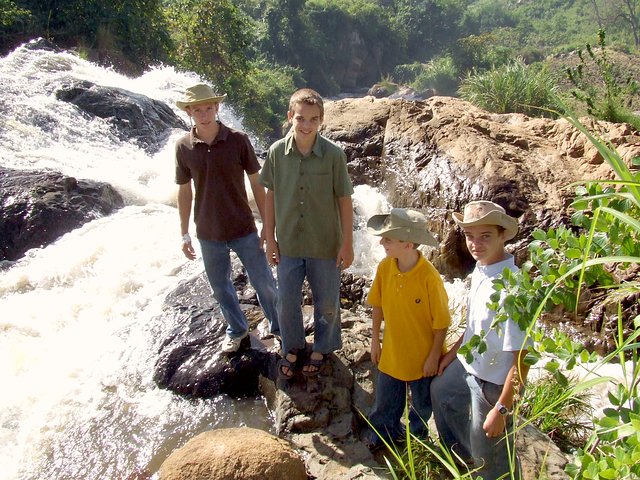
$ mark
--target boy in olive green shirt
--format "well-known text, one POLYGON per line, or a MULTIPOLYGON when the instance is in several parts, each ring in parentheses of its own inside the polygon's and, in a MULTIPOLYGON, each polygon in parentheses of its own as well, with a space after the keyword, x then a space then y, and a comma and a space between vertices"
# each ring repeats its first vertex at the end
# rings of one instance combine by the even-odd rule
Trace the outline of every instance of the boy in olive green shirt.
POLYGON ((306 376, 317 375, 327 355, 341 347, 340 310, 340 270, 350 266, 353 260, 352 207, 351 197, 353 189, 346 167, 346 156, 340 147, 318 134, 324 115, 323 101, 318 93, 310 89, 300 89, 290 99, 288 119, 292 126, 287 136, 271 145, 259 179, 267 189, 265 212, 266 251, 269 262, 277 265, 279 294, 278 307, 283 356, 277 368, 280 378, 293 378, 298 361, 298 354, 306 347, 301 307, 303 282, 306 276, 312 292, 314 307, 314 348, 301 371, 306 376))

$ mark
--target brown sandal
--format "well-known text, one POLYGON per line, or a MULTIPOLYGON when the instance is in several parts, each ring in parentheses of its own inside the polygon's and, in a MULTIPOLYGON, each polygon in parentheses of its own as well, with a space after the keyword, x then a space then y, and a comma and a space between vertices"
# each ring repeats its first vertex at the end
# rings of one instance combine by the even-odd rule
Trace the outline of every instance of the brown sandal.
POLYGON ((297 366, 298 358, 297 354, 290 352, 283 357, 279 360, 277 365, 278 371, 278 378, 286 380, 293 378, 297 366), (292 360, 290 360, 291 357, 296 357, 292 360))
POLYGON ((312 358, 313 353, 318 353, 316 352, 312 352, 304 366, 302 370, 302 374, 306 377, 314 377, 318 375, 322 367, 325 363, 327 359, 327 355, 321 353, 322 357, 318 359, 312 358))

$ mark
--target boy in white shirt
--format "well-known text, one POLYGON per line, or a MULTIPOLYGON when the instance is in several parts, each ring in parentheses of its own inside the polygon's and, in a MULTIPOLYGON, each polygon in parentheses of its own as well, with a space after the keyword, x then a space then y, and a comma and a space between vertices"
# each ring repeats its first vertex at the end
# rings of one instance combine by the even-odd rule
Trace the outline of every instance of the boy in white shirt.
POLYGON ((477 263, 473 272, 467 306, 467 324, 464 334, 441 359, 437 377, 432 381, 431 392, 435 421, 441 440, 464 460, 473 459, 473 468, 479 468, 477 475, 486 480, 494 480, 514 472, 519 479, 519 468, 513 440, 511 411, 517 389, 524 384, 528 370, 524 363, 526 352, 526 333, 510 318, 497 328, 492 326, 496 313, 486 306, 495 290, 493 282, 506 268, 517 270, 513 256, 505 251, 504 244, 518 233, 517 219, 509 216, 501 206, 489 201, 475 201, 465 205, 464 214, 453 213, 453 219, 464 232, 467 248, 477 263), (475 335, 485 335, 486 350, 481 353, 474 352, 473 362, 469 363, 457 350, 475 335))

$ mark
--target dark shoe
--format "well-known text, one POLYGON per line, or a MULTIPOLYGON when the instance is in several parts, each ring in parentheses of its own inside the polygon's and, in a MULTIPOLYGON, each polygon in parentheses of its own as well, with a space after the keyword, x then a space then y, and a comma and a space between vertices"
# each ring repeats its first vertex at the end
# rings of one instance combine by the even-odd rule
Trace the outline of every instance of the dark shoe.
POLYGON ((307 360, 302 370, 303 375, 306 377, 314 377, 318 375, 322 367, 325 363, 327 358, 327 354, 322 354, 322 357, 318 359, 314 359, 311 355, 318 352, 312 352, 312 353, 307 360))
POLYGON ((363 444, 367 447, 372 454, 380 450, 384 447, 384 444, 379 438, 373 439, 370 438, 365 436, 362 440, 363 444))
POLYGON ((285 380, 293 378, 298 361, 297 354, 290 352, 283 357, 279 360, 277 365, 278 373, 278 378, 285 380))

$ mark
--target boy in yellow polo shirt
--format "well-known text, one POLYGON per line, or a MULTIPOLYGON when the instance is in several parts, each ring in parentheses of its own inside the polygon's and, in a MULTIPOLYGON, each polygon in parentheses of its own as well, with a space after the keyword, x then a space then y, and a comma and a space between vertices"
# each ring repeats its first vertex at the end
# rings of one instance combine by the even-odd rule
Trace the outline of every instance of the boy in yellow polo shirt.
POLYGON ((447 295, 439 273, 417 248, 418 244, 438 246, 437 242, 428 230, 425 216, 416 209, 393 208, 389 214, 377 215, 370 218, 367 225, 369 233, 382 237, 379 243, 384 247, 387 256, 379 264, 367 301, 373 308, 373 319, 371 353, 372 361, 378 365, 375 404, 369 418, 371 426, 364 434, 363 441, 373 451, 383 446, 382 437, 389 443, 404 437, 404 430, 400 422, 407 400, 408 389, 411 390, 411 408, 409 414, 409 426, 412 433, 419 437, 427 437, 426 423, 432 412, 429 388, 432 378, 436 375, 450 318, 447 295), (382 348, 380 342, 380 328, 383 320, 385 324, 382 348))

